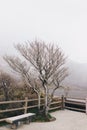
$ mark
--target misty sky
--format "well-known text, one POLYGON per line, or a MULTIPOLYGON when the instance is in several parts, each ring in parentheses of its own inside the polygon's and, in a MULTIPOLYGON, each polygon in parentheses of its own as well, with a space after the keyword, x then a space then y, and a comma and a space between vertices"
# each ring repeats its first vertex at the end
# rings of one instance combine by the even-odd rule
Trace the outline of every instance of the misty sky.
POLYGON ((15 52, 13 45, 15 43, 22 43, 25 41, 29 40, 29 41, 37 39, 43 40, 47 42, 51 42, 58 43, 59 45, 63 50, 66 56, 68 56, 71 60, 76 61, 82 63, 87 63, 87 0, 0 0, 0 55, 4 55, 5 53, 10 54, 14 54, 15 52))

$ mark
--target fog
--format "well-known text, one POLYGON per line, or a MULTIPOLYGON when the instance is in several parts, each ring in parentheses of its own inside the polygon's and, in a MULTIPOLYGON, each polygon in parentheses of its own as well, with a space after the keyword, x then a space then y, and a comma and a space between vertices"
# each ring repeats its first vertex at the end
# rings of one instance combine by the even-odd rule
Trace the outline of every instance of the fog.
POLYGON ((54 0, 46 0, 42 1, 38 0, 37 1, 33 0, 14 0, 16 1, 8 0, 1 0, 0 3, 0 55, 4 55, 5 53, 14 54, 15 50, 13 46, 14 43, 22 43, 28 40, 30 41, 36 39, 36 38, 48 42, 52 42, 59 45, 63 50, 66 56, 70 59, 76 62, 83 63, 87 63, 87 13, 87 9, 86 4, 87 6, 87 1, 85 0, 60 0, 62 1, 54 0))
POLYGON ((85 0, 60 0, 62 1, 56 0, 43 0, 45 1, 37 0, 38 1, 32 0, 14 0, 16 1, 8 0, 1 0, 0 3, 0 62, 0 69, 4 68, 3 69, 9 72, 9 68, 3 60, 2 58, 4 54, 13 55, 17 55, 17 52, 14 47, 14 44, 20 43, 23 44, 26 40, 32 41, 36 39, 39 40, 46 41, 44 42, 49 43, 51 42, 55 44, 58 44, 65 54, 66 58, 67 56, 67 64, 69 68, 69 75, 63 83, 67 86, 82 88, 84 89, 87 88, 87 79, 86 81, 87 75, 87 1, 85 0))

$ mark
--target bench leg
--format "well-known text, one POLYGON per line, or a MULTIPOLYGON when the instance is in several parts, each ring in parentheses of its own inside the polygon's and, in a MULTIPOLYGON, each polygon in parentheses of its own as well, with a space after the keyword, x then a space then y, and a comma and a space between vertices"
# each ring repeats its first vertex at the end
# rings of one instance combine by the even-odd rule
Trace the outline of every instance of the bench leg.
POLYGON ((18 125, 18 122, 14 122, 13 124, 12 122, 11 129, 17 129, 18 125))
POLYGON ((30 124, 31 120, 31 117, 27 117, 29 118, 26 118, 26 122, 24 123, 29 124, 30 124))

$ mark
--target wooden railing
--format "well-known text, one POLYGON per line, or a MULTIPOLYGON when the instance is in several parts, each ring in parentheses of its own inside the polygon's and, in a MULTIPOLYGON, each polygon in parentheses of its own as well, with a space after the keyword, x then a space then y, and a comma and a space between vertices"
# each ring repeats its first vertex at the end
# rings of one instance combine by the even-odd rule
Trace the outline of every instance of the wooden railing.
POLYGON ((84 112, 86 112, 86 100, 84 99, 70 98, 65 98, 65 108, 67 109, 79 111, 84 112))
MULTIPOLYGON (((0 114, 8 113, 16 111, 21 111, 22 109, 23 113, 27 113, 28 110, 33 108, 37 108, 38 106, 38 99, 29 99, 25 98, 25 100, 17 100, 13 101, 15 100, 11 101, 4 101, 0 102, 0 110, 0 114), (22 107, 20 104, 19 107, 15 107, 14 109, 13 107, 11 108, 6 107, 10 104, 15 104, 15 102, 17 106, 18 103, 22 104, 22 107), (1 106, 5 105, 7 106, 3 109, 4 108, 1 106), (1 108, 2 107, 2 110, 1 108)), ((62 98, 61 98, 57 100, 52 102, 49 110, 52 110, 61 109, 63 106, 62 102, 63 104, 62 98)), ((41 106, 43 106, 44 102, 44 98, 41 98, 41 106)), ((0 122, 5 120, 5 118, 0 118, 0 122)))
MULTIPOLYGON (((5 101, 0 102, 0 117, 1 115, 2 114, 9 113, 10 116, 10 112, 14 112, 13 113, 17 111, 18 112, 22 111, 23 113, 27 113, 27 111, 29 111, 34 108, 37 108, 38 106, 38 99, 29 99, 25 98, 25 100, 5 101), (15 105, 19 104, 19 105, 17 108, 16 105, 14 109, 14 107, 8 108, 8 107, 11 103, 11 105, 15 104, 13 105, 17 104, 15 105), (3 106, 4 104, 4 108, 3 106)), ((61 109, 65 109, 63 108, 73 110, 84 112, 86 112, 87 114, 87 104, 85 99, 68 98, 61 97, 63 98, 55 98, 58 100, 54 100, 51 104, 49 111, 61 109)), ((45 105, 44 104, 44 98, 41 98, 41 106, 45 105)), ((0 122, 5 120, 5 118, 1 117, 0 118, 0 122)))

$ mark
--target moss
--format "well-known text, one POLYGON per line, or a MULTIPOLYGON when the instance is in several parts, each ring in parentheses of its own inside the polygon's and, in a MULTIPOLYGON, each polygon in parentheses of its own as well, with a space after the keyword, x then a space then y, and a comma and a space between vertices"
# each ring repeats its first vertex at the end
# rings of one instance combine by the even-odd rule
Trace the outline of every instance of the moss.
POLYGON ((4 122, 0 122, 0 126, 8 125, 7 124, 7 123, 3 121, 4 122))
POLYGON ((47 116, 43 114, 37 114, 33 120, 33 121, 38 122, 47 122, 55 120, 54 119, 54 117, 52 117, 49 113, 47 116))

